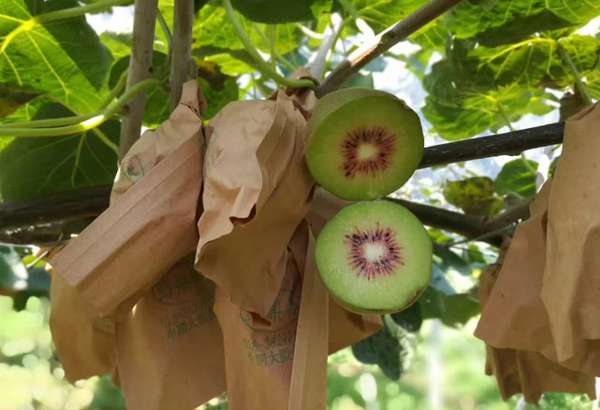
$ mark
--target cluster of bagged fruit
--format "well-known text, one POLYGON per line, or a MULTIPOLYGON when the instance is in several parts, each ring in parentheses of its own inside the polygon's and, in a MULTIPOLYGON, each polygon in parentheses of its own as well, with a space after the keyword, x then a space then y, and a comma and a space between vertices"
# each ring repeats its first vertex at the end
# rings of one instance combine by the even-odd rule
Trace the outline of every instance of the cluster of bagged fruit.
POLYGON ((422 130, 418 116, 403 101, 388 93, 371 89, 347 88, 325 95, 315 106, 309 124, 309 135, 306 156, 308 167, 315 181, 326 190, 341 199, 359 201, 344 208, 325 225, 317 240, 315 253, 316 263, 322 279, 332 295, 347 309, 360 313, 389 313, 404 310, 417 300, 430 281, 432 265, 432 245, 424 226, 410 211, 398 204, 382 198, 399 189, 413 174, 422 158, 424 143, 422 130))

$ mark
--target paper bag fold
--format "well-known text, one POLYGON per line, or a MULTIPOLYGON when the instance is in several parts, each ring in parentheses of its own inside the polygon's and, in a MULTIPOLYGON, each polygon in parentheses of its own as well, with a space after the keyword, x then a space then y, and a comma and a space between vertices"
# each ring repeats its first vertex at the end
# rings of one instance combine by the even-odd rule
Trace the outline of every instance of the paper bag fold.
POLYGON ((587 393, 589 397, 595 397, 595 382, 594 377, 566 367, 550 359, 554 356, 554 346, 548 323, 548 318, 540 299, 539 293, 542 285, 545 251, 546 208, 551 185, 547 183, 530 207, 531 218, 519 225, 501 265, 494 269, 486 270, 480 281, 480 298, 482 305, 482 315, 477 327, 475 334, 486 342, 487 361, 486 372, 495 375, 502 397, 506 399, 515 393, 522 392, 526 401, 536 404, 544 392, 556 391, 578 393, 587 393))
POLYGON ((209 123, 212 130, 206 152, 203 200, 204 212, 198 222, 199 239, 196 258, 196 269, 214 281, 241 308, 266 316, 274 302, 281 287, 282 275, 286 268, 286 247, 296 228, 307 212, 313 185, 304 161, 305 119, 290 97, 279 91, 275 101, 247 101, 230 103, 209 123))
MULTIPOLYGON (((562 155, 555 173, 548 209, 548 227, 546 261, 541 297, 548 314, 558 362, 566 362, 580 355, 599 354, 600 340, 600 274, 600 178, 600 104, 595 104, 566 121, 562 155)), ((600 376, 600 359, 595 359, 593 374, 600 376)))
POLYGON ((117 323, 116 331, 118 370, 128 409, 133 410, 191 410, 225 391, 223 340, 222 333, 213 311, 214 295, 214 284, 193 270, 193 253, 176 264, 136 305, 127 318, 117 323))
POLYGON ((203 138, 201 120, 193 109, 186 105, 179 105, 174 113, 176 120, 170 119, 155 133, 150 132, 139 140, 138 148, 125 158, 123 171, 119 175, 115 188, 118 199, 74 240, 52 259, 51 263, 56 272, 63 275, 67 282, 81 293, 83 299, 90 303, 101 317, 114 314, 119 306, 128 300, 128 306, 122 306, 125 314, 139 296, 139 293, 148 289, 175 263, 194 249, 197 241, 197 233, 195 229, 196 213, 201 184, 203 138), (155 153, 165 153, 164 158, 155 157, 155 153), (139 182, 127 189, 138 178, 139 182))

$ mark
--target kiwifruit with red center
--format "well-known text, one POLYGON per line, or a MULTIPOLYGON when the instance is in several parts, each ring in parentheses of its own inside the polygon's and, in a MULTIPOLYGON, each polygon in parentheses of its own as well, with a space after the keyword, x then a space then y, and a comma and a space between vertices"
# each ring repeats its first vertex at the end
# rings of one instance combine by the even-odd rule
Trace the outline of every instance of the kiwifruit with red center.
POLYGON ((313 110, 309 125, 309 136, 306 157, 308 167, 315 181, 328 191, 342 199, 353 200, 368 200, 381 198, 393 192, 402 186, 414 172, 422 158, 424 141, 419 117, 404 102, 393 95, 382 91, 359 88, 345 88, 326 95, 318 101, 313 110))
POLYGON ((322 279, 332 295, 344 306, 350 310, 361 313, 386 313, 397 312, 407 308, 414 303, 430 282, 432 267, 432 243, 423 225, 412 213, 402 206, 386 200, 353 203, 344 208, 327 223, 319 235, 316 244, 315 253, 316 263, 322 279))

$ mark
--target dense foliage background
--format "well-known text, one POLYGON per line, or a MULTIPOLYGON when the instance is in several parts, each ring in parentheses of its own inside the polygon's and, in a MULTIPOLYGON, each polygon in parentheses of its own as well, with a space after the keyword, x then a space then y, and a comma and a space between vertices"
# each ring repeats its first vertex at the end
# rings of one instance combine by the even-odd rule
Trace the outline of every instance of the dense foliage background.
MULTIPOLYGON (((467 0, 365 67, 360 74, 344 84, 380 88, 394 93, 419 112, 426 129, 428 144, 554 122, 576 111, 582 101, 573 84, 580 80, 594 99, 600 98, 600 0, 467 0)), ((76 0, 0 0, 0 200, 5 203, 41 200, 53 194, 112 184, 115 175, 120 124, 119 114, 79 135, 32 137, 2 134, 2 128, 18 122, 92 113, 107 106, 106 98, 127 66, 131 51, 130 8, 115 8, 112 15, 90 15, 41 23, 35 16, 80 5, 76 0)), ((330 358, 330 409, 502 409, 515 407, 518 399, 502 404, 492 379, 483 375, 483 345, 469 335, 478 314, 477 279, 483 268, 497 258, 497 248, 478 241, 465 242, 459 235, 432 229, 429 233, 435 242, 434 281, 414 309, 386 319, 387 329, 374 337, 330 358)), ((31 409, 123 409, 122 397, 106 378, 68 386, 52 349, 47 322, 49 277, 44 268, 44 259, 34 256, 38 248, 0 245, 0 302, 0 410, 31 409)), ((304 0, 295 2, 235 0, 232 4, 243 14, 242 23, 258 51, 284 76, 312 60, 331 21, 342 20, 342 28, 328 58, 329 69, 379 32, 423 5, 425 0, 304 0)), ((397 196, 480 216, 492 216, 531 197, 549 173, 560 149, 550 147, 525 153, 519 157, 503 157, 418 171, 397 196)), ((208 119, 231 100, 267 97, 277 85, 259 72, 229 23, 219 2, 196 1, 193 52, 201 85, 209 103, 208 119)), ((157 23, 153 74, 162 83, 149 89, 144 125, 152 128, 168 117, 169 34, 157 23)), ((592 408, 592 403, 577 396, 549 395, 543 399, 542 409, 592 408)), ((173 1, 159 0, 160 10, 167 24, 172 21, 173 1)))

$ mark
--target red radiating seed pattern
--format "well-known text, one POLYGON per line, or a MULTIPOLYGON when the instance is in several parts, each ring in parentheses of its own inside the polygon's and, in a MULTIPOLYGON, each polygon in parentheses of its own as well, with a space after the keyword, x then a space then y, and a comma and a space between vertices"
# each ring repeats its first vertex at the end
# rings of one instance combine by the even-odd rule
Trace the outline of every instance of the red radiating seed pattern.
POLYGON ((345 241, 351 248, 348 258, 352 266, 357 273, 357 276, 362 276, 370 280, 379 276, 391 276, 396 268, 400 265, 404 265, 404 260, 401 251, 402 248, 396 242, 394 231, 390 228, 381 228, 378 222, 376 227, 367 231, 361 230, 355 227, 355 232, 345 236, 345 241), (373 262, 368 261, 364 253, 364 244, 382 244, 386 249, 385 253, 380 260, 373 262))
POLYGON ((377 126, 371 127, 360 127, 351 131, 347 132, 346 137, 343 141, 341 148, 344 159, 343 166, 343 171, 345 176, 350 178, 354 177, 357 173, 374 174, 386 169, 389 164, 390 157, 393 153, 395 145, 395 135, 389 134, 385 128, 377 126), (374 145, 377 149, 377 154, 372 158, 362 160, 358 158, 358 150, 361 144, 369 144, 374 145))

